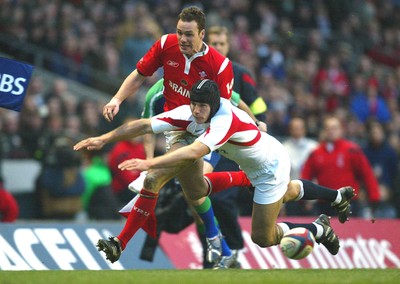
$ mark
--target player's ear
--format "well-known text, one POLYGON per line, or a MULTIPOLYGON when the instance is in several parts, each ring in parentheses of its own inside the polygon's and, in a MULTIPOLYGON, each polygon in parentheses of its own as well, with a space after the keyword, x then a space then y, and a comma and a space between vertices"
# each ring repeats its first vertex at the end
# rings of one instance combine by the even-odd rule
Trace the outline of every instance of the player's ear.
POLYGON ((205 30, 204 29, 200 31, 200 37, 203 41, 204 40, 205 34, 205 30))

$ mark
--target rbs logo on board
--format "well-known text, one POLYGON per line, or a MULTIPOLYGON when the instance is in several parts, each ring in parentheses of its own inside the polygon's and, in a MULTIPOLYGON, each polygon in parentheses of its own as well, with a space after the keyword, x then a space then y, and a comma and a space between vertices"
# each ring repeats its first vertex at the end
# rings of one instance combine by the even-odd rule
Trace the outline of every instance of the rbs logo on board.
POLYGON ((24 98, 26 93, 33 70, 33 66, 28 64, 5 58, 0 57, 0 107, 16 111, 21 111, 23 103, 24 98))
POLYGON ((9 74, 3 73, 5 74, 0 74, 0 92, 9 93, 9 92, 14 95, 18 96, 24 93, 24 88, 23 84, 28 80, 26 78, 20 77, 15 78, 15 77, 9 74))

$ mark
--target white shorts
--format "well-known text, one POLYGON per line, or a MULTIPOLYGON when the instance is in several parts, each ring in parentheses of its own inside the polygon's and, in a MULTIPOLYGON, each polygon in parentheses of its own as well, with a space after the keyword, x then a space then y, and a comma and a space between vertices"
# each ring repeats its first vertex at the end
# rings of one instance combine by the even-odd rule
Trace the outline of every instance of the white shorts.
POLYGON ((284 148, 282 148, 277 150, 269 160, 259 169, 247 174, 252 184, 255 188, 253 201, 258 204, 271 204, 276 202, 282 198, 287 191, 287 187, 290 181, 290 168, 291 168, 289 156, 284 148))

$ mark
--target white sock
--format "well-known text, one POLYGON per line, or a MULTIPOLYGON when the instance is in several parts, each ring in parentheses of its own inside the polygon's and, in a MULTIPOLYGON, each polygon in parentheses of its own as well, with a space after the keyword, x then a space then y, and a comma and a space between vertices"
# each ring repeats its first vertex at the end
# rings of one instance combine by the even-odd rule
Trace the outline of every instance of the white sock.
POLYGON ((300 192, 298 196, 294 199, 294 201, 298 201, 302 199, 304 195, 304 191, 303 182, 300 180, 291 180, 294 182, 298 183, 300 187, 300 192))
POLYGON ((337 195, 335 201, 334 201, 330 204, 334 205, 339 204, 342 200, 342 196, 340 191, 338 189, 337 191, 337 195))
POLYGON ((277 224, 280 228, 281 226, 282 232, 283 230, 283 235, 290 230, 289 226, 285 223, 279 223, 277 224))
POLYGON ((323 226, 314 222, 313 223, 311 223, 315 225, 317 229, 317 233, 316 234, 315 239, 318 239, 322 237, 323 233, 323 226))

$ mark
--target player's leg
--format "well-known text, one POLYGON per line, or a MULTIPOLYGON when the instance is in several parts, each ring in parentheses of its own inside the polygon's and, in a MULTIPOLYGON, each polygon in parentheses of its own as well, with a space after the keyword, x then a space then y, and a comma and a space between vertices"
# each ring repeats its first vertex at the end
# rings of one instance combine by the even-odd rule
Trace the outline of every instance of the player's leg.
POLYGON ((156 223, 154 211, 157 201, 159 191, 165 184, 169 180, 174 177, 179 170, 179 168, 167 168, 165 169, 157 169, 149 171, 145 179, 143 188, 137 196, 132 200, 132 204, 128 204, 131 210, 127 214, 127 220, 123 228, 117 237, 110 237, 109 240, 99 240, 97 244, 98 249, 105 252, 106 256, 112 263, 118 260, 122 252, 130 240, 141 227, 152 236, 156 233, 156 223))
MULTIPOLYGON (((232 256, 223 255, 218 268, 237 268, 241 266, 237 261, 237 254, 239 250, 244 249, 242 231, 238 219, 239 212, 238 211, 238 207, 236 201, 237 195, 239 188, 231 188, 230 190, 221 192, 210 196, 213 206, 216 218, 219 222, 218 224, 224 239, 227 243, 232 252, 232 256)), ((217 268, 215 265, 213 268, 217 268)))
POLYGON ((323 200, 331 203, 331 207, 335 208, 338 213, 339 220, 342 224, 347 221, 350 214, 350 201, 355 195, 354 189, 351 187, 343 187, 337 190, 332 189, 322 186, 316 184, 310 181, 301 179, 302 180, 293 180, 289 183, 287 192, 284 198, 284 203, 291 201, 306 200, 323 200))
MULTIPOLYGON (((230 187, 228 190, 213 194, 210 197, 212 201, 217 218, 220 222, 220 229, 232 251, 232 256, 228 257, 223 257, 219 263, 214 268, 224 269, 229 268, 240 268, 241 266, 237 260, 239 251, 244 248, 244 243, 241 226, 240 226, 238 218, 239 214, 239 207, 237 202, 238 194, 241 189, 235 186, 236 187, 230 187)), ((240 170, 238 165, 234 162, 222 156, 215 168, 215 172, 228 171, 236 173, 240 170)))
POLYGON ((252 241, 261 247, 267 247, 278 244, 283 235, 282 231, 276 224, 277 219, 283 203, 283 198, 278 199, 280 200, 270 204, 260 204, 256 202, 253 202, 252 221, 252 226, 251 235, 252 241))
POLYGON ((210 193, 217 193, 230 188, 235 187, 247 187, 251 186, 250 181, 246 175, 243 171, 223 171, 219 172, 205 173, 204 177, 210 185, 210 193))
MULTIPOLYGON (((257 191, 257 186, 256 188, 253 207, 252 224, 252 240, 261 247, 267 247, 279 244, 280 241, 285 233, 291 229, 300 227, 308 229, 314 236, 317 242, 323 244, 328 250, 333 255, 337 254, 340 246, 339 241, 330 224, 328 216, 323 214, 312 223, 294 223, 284 222, 277 224, 276 223, 283 201, 283 195, 278 201, 274 201, 270 204, 268 200, 275 200, 272 195, 269 199, 266 192, 257 191), (263 193, 264 198, 256 193, 263 193)), ((269 189, 276 192, 275 196, 284 190, 282 184, 269 189), (282 187, 282 190, 277 188, 282 187)))
POLYGON ((252 183, 255 187, 253 199, 252 226, 252 238, 255 243, 262 247, 272 246, 279 243, 284 233, 293 228, 300 227, 306 228, 312 232, 318 242, 322 243, 332 254, 337 254, 339 247, 339 243, 338 239, 330 225, 327 215, 321 215, 314 223, 306 224, 284 223, 276 224, 277 219, 286 194, 288 190, 290 167, 290 160, 286 151, 278 144, 274 152, 276 158, 265 164, 265 168, 263 174, 260 169, 257 175, 254 173, 249 173, 249 177, 252 183), (274 164, 274 168, 269 166, 274 164))
POLYGON ((199 159, 191 164, 186 166, 177 176, 178 179, 186 196, 193 206, 204 223, 206 239, 208 243, 207 255, 208 261, 215 263, 223 256, 232 254, 225 240, 221 238, 221 237, 215 217, 210 198, 207 196, 208 186, 205 181, 202 174, 203 166, 203 159, 199 159))
POLYGON ((138 230, 140 228, 145 224, 148 219, 154 216, 154 210, 157 202, 159 190, 172 178, 176 175, 180 168, 166 168, 162 169, 149 170, 144 181, 143 189, 140 191, 139 196, 137 200, 134 205, 137 210, 132 210, 129 214, 126 222, 124 227, 120 233, 117 238, 121 243, 122 249, 124 249, 129 241, 138 230))

